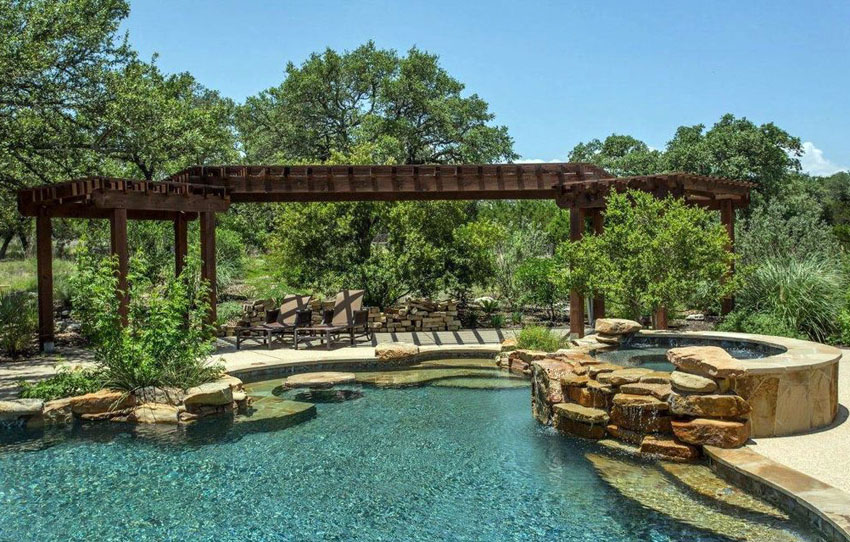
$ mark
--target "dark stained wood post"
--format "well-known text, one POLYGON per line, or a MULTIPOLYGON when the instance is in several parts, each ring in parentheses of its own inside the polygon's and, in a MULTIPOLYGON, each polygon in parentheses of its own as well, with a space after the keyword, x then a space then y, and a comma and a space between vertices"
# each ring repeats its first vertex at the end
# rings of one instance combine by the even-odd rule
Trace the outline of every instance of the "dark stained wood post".
POLYGON ((201 262, 201 278, 209 282, 210 294, 210 323, 216 321, 216 261, 215 238, 215 213, 211 212, 200 212, 200 219, 201 262))
MULTIPOLYGON (((571 290, 570 295, 570 334, 571 336, 580 338, 584 336, 584 300, 582 295, 576 290, 571 290)), ((582 208, 570 207, 570 241, 575 242, 582 238, 584 230, 584 212, 582 208)))
POLYGON ((41 351, 51 354, 54 350, 54 329, 53 296, 52 235, 52 225, 51 218, 42 212, 36 219, 36 239, 38 304, 39 320, 39 344, 41 351))
POLYGON ((183 269, 188 251, 188 222, 184 213, 177 213, 174 220, 175 265, 175 275, 179 276, 183 269))
MULTIPOLYGON (((735 212, 732 200, 721 200, 720 207, 721 221, 725 227, 729 238, 728 250, 734 253, 734 244, 735 234, 734 230, 735 212)), ((731 312, 734 308, 734 298, 731 296, 722 299, 721 314, 725 315, 731 312)), ((734 262, 730 270, 734 274, 734 262)))
POLYGON ((666 307, 662 306, 657 309, 655 313, 655 324, 654 328, 658 330, 668 330, 668 315, 666 307))
POLYGON ((119 316, 120 314, 122 324, 126 326, 128 322, 128 315, 129 295, 127 278, 129 265, 129 259, 127 229, 127 208, 117 208, 112 210, 110 218, 111 253, 117 257, 118 265, 117 271, 118 279, 119 316))
MULTIPOLYGON (((594 232, 597 236, 603 233, 604 225, 604 218, 601 211, 598 207, 591 210, 591 215, 594 232)), ((598 318, 605 318, 605 298, 600 294, 593 298, 593 316, 594 320, 598 318)))

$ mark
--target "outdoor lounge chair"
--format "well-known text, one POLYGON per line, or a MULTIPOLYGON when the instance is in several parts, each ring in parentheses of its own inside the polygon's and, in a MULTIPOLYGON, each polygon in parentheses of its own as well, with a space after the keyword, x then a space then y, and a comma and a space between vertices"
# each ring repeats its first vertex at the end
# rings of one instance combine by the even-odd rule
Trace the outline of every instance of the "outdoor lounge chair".
POLYGON ((280 308, 266 313, 266 322, 262 324, 236 329, 236 348, 239 349, 242 342, 246 340, 254 340, 271 348, 273 339, 277 338, 281 343, 286 334, 294 334, 297 328, 311 326, 312 312, 309 307, 311 296, 307 295, 286 295, 283 300, 280 308))
POLYGON ((294 348, 297 349, 299 343, 311 340, 317 335, 321 336, 325 343, 327 349, 331 349, 331 342, 339 340, 341 334, 348 332, 351 345, 355 344, 355 337, 365 336, 371 340, 371 334, 368 324, 368 310, 361 309, 365 290, 342 290, 337 294, 333 309, 324 311, 322 323, 318 325, 298 328, 294 330, 294 348))

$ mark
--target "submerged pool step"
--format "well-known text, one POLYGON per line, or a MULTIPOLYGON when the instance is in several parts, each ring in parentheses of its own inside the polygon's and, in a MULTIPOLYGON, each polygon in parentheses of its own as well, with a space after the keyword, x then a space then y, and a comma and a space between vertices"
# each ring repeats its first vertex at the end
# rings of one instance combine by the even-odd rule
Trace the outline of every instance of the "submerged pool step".
POLYGON ((717 506, 711 506, 672 480, 657 465, 614 458, 604 454, 588 453, 586 457, 605 481, 622 496, 658 513, 693 527, 737 540, 741 539, 750 542, 799 542, 802 538, 796 533, 800 532, 796 524, 760 513, 751 513, 743 511, 739 514, 728 513, 717 506))

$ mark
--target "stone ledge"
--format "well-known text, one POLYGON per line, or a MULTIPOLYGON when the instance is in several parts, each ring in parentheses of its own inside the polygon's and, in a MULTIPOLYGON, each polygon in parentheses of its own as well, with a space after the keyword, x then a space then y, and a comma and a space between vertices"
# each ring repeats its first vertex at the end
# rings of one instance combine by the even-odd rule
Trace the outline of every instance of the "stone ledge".
POLYGON ((774 503, 787 512, 806 520, 831 542, 850 542, 850 495, 836 488, 784 465, 775 462, 757 453, 749 447, 734 449, 723 449, 710 446, 703 446, 704 452, 709 459, 712 469, 728 480, 774 503))

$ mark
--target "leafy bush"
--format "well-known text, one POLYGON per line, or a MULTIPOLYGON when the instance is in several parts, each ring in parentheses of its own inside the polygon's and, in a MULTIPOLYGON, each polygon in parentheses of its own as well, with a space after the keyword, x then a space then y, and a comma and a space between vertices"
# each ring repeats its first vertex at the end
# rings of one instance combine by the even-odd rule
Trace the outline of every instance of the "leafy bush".
POLYGON ((778 329, 793 330, 814 340, 824 341, 835 332, 838 318, 845 301, 843 292, 845 284, 839 266, 829 259, 809 257, 801 260, 787 259, 773 259, 765 261, 749 271, 737 296, 738 310, 747 314, 767 314, 783 324, 778 329))
POLYGON ((553 352, 569 345, 569 341, 567 335, 560 335, 548 328, 541 326, 527 326, 521 330, 517 337, 517 347, 521 349, 538 350, 548 352, 553 352))
POLYGON ((14 358, 27 350, 31 345, 37 329, 37 311, 34 295, 28 292, 13 292, 0 294, 0 348, 7 355, 14 358))
POLYGON ((498 300, 488 297, 482 297, 475 300, 481 308, 485 315, 485 316, 490 317, 494 315, 500 308, 500 304, 498 300))
POLYGON ((845 346, 850 345, 850 309, 846 308, 839 313, 836 324, 836 330, 833 335, 829 339, 829 343, 845 346))
POLYGON ((806 336, 787 324, 785 321, 769 313, 753 313, 743 310, 739 310, 728 314, 722 322, 717 325, 716 329, 723 331, 732 331, 756 334, 791 337, 805 340, 806 336))
POLYGON ((21 398, 33 398, 42 399, 46 401, 94 392, 103 388, 106 378, 101 369, 70 369, 66 367, 59 369, 56 375, 34 383, 19 381, 20 394, 21 398))
POLYGON ((511 314, 511 322, 513 325, 517 325, 521 324, 523 319, 523 315, 522 311, 513 311, 511 314))
POLYGON ((506 322, 506 317, 502 314, 491 314, 490 317, 490 323, 492 327, 496 329, 500 329, 504 327, 506 322))
POLYGON ((243 312, 242 303, 234 301, 230 301, 226 302, 220 303, 217 306, 216 318, 217 316, 216 324, 219 326, 225 325, 229 323, 237 320, 242 316, 243 312))
POLYGON ((460 318, 463 328, 474 328, 478 326, 479 313, 476 309, 472 308, 466 308, 468 309, 460 313, 460 318))
POLYGON ((209 310, 207 284, 192 281, 197 274, 198 260, 191 260, 179 278, 169 274, 155 282, 148 278, 143 260, 135 258, 131 261, 129 281, 129 312, 127 326, 121 324, 117 295, 116 258, 96 258, 83 247, 78 254, 78 272, 74 279, 74 311, 94 349, 95 358, 103 372, 105 386, 116 389, 129 390, 149 386, 188 388, 217 378, 221 372, 220 366, 208 363, 207 358, 213 352, 212 328, 207 321, 209 310))

